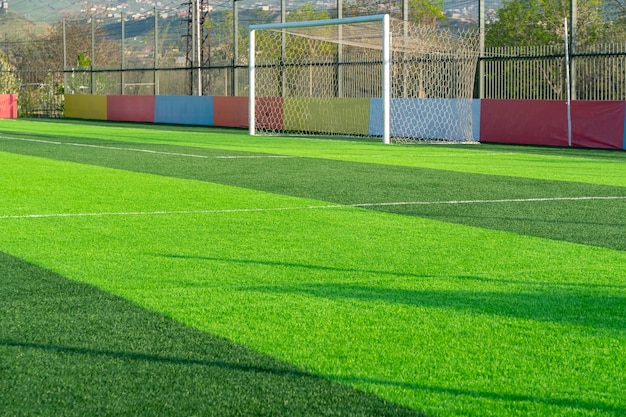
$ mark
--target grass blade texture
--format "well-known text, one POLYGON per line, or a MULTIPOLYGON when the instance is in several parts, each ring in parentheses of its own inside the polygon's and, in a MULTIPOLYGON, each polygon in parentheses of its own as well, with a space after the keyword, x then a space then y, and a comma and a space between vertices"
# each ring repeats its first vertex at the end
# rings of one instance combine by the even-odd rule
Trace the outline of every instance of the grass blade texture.
POLYGON ((250 137, 239 131, 97 123, 22 121, 0 121, 0 284, 2 321, 0 325, 0 369, 2 373, 0 407, 11 415, 76 414, 91 403, 93 414, 264 415, 615 416, 626 414, 626 160, 624 152, 504 146, 386 146, 379 143, 314 139, 250 137))

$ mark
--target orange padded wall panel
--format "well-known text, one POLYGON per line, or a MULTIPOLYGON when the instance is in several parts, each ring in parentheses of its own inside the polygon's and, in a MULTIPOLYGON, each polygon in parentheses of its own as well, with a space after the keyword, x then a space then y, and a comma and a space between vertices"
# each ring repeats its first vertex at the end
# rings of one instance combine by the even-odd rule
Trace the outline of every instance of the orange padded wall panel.
POLYGON ((214 108, 213 109, 214 125, 224 127, 240 127, 244 128, 249 126, 248 117, 248 97, 234 96, 236 97, 230 97, 214 96, 213 101, 214 108))

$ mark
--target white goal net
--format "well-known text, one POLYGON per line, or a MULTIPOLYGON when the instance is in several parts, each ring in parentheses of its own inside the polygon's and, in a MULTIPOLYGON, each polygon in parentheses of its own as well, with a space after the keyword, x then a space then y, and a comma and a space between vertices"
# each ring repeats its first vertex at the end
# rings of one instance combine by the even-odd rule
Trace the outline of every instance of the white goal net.
POLYGON ((472 123, 472 96, 478 58, 478 31, 413 25, 408 22, 393 20, 385 15, 363 17, 250 26, 250 133, 362 136, 381 137, 384 142, 474 142, 472 123))

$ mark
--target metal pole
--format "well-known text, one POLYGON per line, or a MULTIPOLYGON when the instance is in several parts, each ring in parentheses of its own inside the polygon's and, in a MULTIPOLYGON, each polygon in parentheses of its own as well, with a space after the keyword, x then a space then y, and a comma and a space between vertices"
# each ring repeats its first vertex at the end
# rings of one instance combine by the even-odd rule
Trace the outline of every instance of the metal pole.
POLYGON ((569 60, 568 32, 567 17, 564 20, 564 33, 565 55, 566 86, 566 91, 567 99, 566 103, 567 109, 567 122, 568 146, 571 147, 572 145, 572 129, 571 106, 570 83, 569 60))
MULTIPOLYGON (((64 78, 64 82, 63 89, 64 93, 67 93, 67 71, 66 73, 67 67, 67 50, 66 27, 66 22, 65 17, 63 17, 62 21, 62 25, 63 47, 63 64, 64 78)), ((6 39, 6 34, 5 36, 5 41, 6 39)))
POLYGON ((403 46, 402 51, 402 97, 407 98, 408 96, 407 64, 406 59, 406 52, 407 48, 406 45, 408 37, 408 29, 409 9, 408 0, 403 0, 402 5, 403 34, 402 45, 403 46))
MULTIPOLYGON (((573 55, 575 52, 576 43, 577 21, 577 0, 570 0, 570 43, 569 41, 570 49, 570 55, 573 55)), ((570 93, 573 100, 577 99, 576 88, 576 66, 573 57, 570 61, 570 93)))
MULTIPOLYGON (((286 71, 285 67, 286 53, 286 35, 284 29, 281 32, 281 63, 280 61, 281 69, 280 73, 281 87, 281 97, 285 97, 286 89, 286 71)), ((281 0, 281 22, 282 24, 286 23, 286 0, 281 0)))
POLYGON ((249 106, 248 110, 249 124, 249 135, 255 135, 255 48, 256 50, 255 41, 255 31, 251 30, 249 34, 249 106))
POLYGON ((94 90, 95 79, 94 69, 95 59, 95 29, 94 18, 92 14, 91 21, 91 47, 90 76, 91 74, 90 92, 93 96, 95 89, 94 90))
POLYGON ((391 64, 390 60, 391 56, 390 50, 391 48, 390 23, 389 15, 385 15, 383 19, 383 97, 383 144, 390 144, 390 116, 391 96, 390 92, 391 86, 390 82, 391 68, 390 70, 391 64))
POLYGON ((203 94, 202 89, 201 51, 202 39, 202 34, 200 22, 200 0, 196 0, 196 11, 195 15, 196 19, 196 52, 197 62, 197 80, 198 96, 201 96, 203 94))
POLYGON ((238 96, 237 79, 237 70, 236 68, 238 60, 238 13, 237 0, 233 0, 233 58, 232 69, 231 86, 232 96, 238 96))
POLYGON ((159 77, 158 68, 159 64, 158 53, 158 13, 156 7, 154 9, 154 95, 159 95, 159 77))
POLYGON ((484 0, 479 0, 479 5, 479 69, 478 67, 479 75, 479 99, 483 99, 485 96, 485 64, 484 60, 485 52, 485 4, 484 0))
MULTIPOLYGON (((338 27, 338 36, 339 42, 337 46, 337 65, 336 78, 337 86, 336 97, 343 97, 344 93, 343 76, 344 73, 343 68, 343 46, 341 42, 343 39, 343 28, 340 24, 338 27)), ((337 0, 337 18, 343 18, 343 0, 337 0)))
POLYGON ((121 12, 121 87, 120 85, 121 91, 121 95, 124 95, 125 85, 125 17, 124 12, 121 12))

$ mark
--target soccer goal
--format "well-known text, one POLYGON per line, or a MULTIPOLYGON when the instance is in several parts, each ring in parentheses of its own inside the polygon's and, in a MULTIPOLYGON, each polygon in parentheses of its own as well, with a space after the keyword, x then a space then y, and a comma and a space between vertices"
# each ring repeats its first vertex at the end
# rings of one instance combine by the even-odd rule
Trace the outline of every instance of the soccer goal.
POLYGON ((250 26, 249 85, 249 134, 289 134, 379 137, 385 142, 474 142, 472 124, 472 95, 479 52, 477 30, 456 30, 431 26, 417 26, 405 21, 391 19, 387 14, 336 19, 257 25, 250 26))

